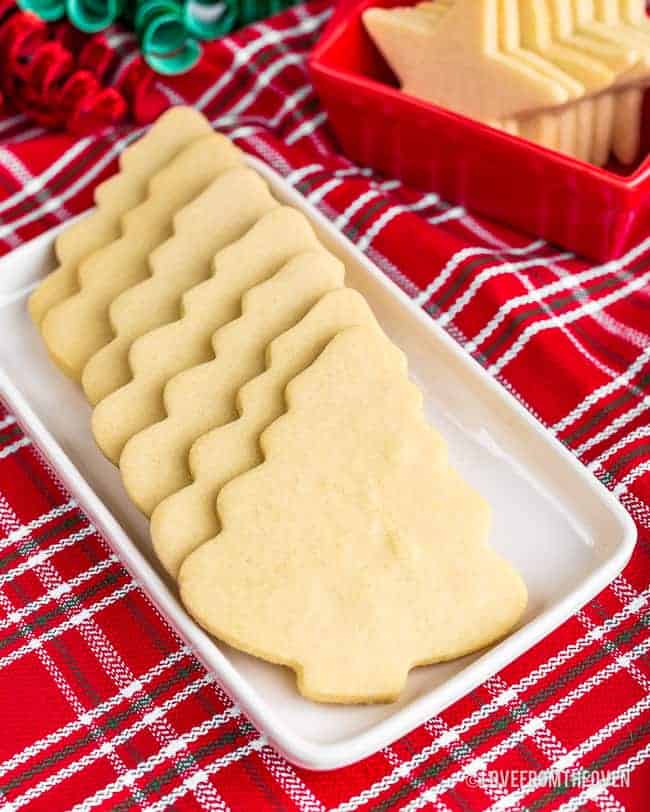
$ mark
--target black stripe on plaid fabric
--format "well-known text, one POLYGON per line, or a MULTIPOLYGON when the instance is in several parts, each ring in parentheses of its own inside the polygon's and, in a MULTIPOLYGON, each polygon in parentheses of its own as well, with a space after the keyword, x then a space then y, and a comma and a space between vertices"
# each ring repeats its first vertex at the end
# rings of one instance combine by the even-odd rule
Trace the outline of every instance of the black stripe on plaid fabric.
POLYGON ((177 668, 171 676, 147 690, 141 689, 141 695, 131 700, 124 699, 128 704, 101 722, 97 722, 82 736, 67 744, 59 744, 54 752, 47 752, 34 764, 26 768, 6 782, 0 783, 0 792, 6 794, 19 788, 20 786, 72 756, 88 745, 98 741, 106 735, 116 733, 124 723, 151 709, 158 698, 178 686, 182 685, 192 676, 205 670, 193 657, 187 665, 177 668))
MULTIPOLYGON (((597 664, 609 656, 609 652, 603 647, 573 664, 568 669, 521 702, 521 713, 503 712, 492 720, 489 726, 466 739, 467 746, 474 749, 495 737, 512 730, 512 723, 520 721, 520 716, 525 717, 545 701, 555 696, 568 684, 578 679, 583 672, 597 664)), ((386 812, 415 791, 424 787, 426 783, 436 779, 441 772, 457 763, 456 758, 450 754, 437 759, 435 763, 424 768, 418 775, 411 777, 387 798, 373 807, 374 812, 386 812)), ((616 646, 628 644, 640 634, 650 629, 650 612, 646 612, 629 628, 616 635, 612 642, 616 646)))

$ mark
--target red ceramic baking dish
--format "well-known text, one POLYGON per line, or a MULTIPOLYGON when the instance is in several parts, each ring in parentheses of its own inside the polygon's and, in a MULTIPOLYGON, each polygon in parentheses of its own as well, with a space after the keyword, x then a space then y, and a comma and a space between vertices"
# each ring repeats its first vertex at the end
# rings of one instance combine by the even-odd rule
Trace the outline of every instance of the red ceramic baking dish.
MULTIPOLYGON (((604 169, 567 157, 400 92, 395 78, 363 27, 361 13, 370 6, 389 7, 413 3, 417 0, 343 0, 309 60, 314 83, 345 154, 356 163, 368 166, 417 188, 435 192, 474 211, 560 245, 579 254, 602 262, 619 256, 650 233, 650 157, 645 157, 637 166, 624 168, 612 163, 604 169)), ((644 156, 650 150, 650 92, 645 98, 642 136, 644 156)))

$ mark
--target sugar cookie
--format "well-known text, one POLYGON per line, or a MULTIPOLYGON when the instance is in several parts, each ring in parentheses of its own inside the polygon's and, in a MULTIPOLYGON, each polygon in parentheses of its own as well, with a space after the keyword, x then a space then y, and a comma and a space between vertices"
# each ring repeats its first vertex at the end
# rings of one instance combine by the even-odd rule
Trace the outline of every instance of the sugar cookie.
POLYGON ((404 356, 378 332, 356 326, 337 335, 311 367, 292 381, 287 390, 288 412, 269 427, 260 438, 266 462, 226 484, 217 501, 223 532, 190 554, 179 570, 180 595, 187 609, 211 634, 240 649, 295 670, 300 692, 310 699, 331 702, 376 702, 397 699, 411 667, 452 659, 480 649, 505 635, 519 621, 526 604, 526 587, 514 569, 487 544, 490 513, 487 503, 448 466, 444 441, 423 419, 421 394, 407 379, 404 356))
POLYGON ((547 5, 551 20, 552 36, 561 43, 577 49, 594 58, 603 62, 617 74, 616 82, 620 79, 621 75, 632 76, 643 73, 643 68, 640 62, 641 54, 628 42, 624 43, 614 37, 609 40, 599 38, 588 31, 582 31, 577 27, 572 0, 543 0, 547 5))
POLYGON ((245 383, 264 371, 266 346, 277 336, 297 323, 323 294, 343 285, 344 269, 342 264, 332 256, 321 251, 298 255, 269 280, 249 290, 242 299, 242 315, 217 331, 213 337, 214 360, 182 372, 167 383, 164 392, 164 404, 168 417, 132 437, 125 446, 120 458, 120 469, 126 490, 135 505, 148 516, 164 498, 191 483, 187 456, 194 441, 208 431, 236 418, 236 393, 245 383))
POLYGON ((96 441, 105 455, 116 464, 126 442, 137 433, 165 418, 163 391, 165 384, 176 374, 210 360, 215 356, 210 339, 216 330, 241 315, 241 299, 246 291, 272 276, 295 255, 307 251, 323 250, 305 216, 291 207, 281 207, 267 214, 240 239, 217 254, 213 264, 213 276, 185 293, 181 303, 182 316, 179 320, 160 327, 136 339, 132 345, 128 357, 133 379, 100 402, 93 411, 92 426, 96 441))
POLYGON ((224 172, 201 194, 173 217, 174 236, 153 251, 149 259, 151 276, 120 294, 110 305, 109 316, 115 338, 91 357, 82 374, 82 385, 90 403, 95 404, 129 381, 132 377, 128 361, 128 352, 133 340, 161 325, 177 320, 180 315, 180 299, 183 293, 208 278, 212 272, 212 260, 218 251, 240 237, 261 217, 279 205, 271 195, 266 183, 251 169, 241 167, 224 172))
POLYGON ((258 440, 262 431, 285 411, 284 391, 291 380, 312 363, 332 338, 346 327, 361 325, 379 329, 370 309, 362 295, 348 287, 327 293, 297 325, 271 342, 267 351, 267 368, 265 372, 247 383, 237 395, 238 419, 216 428, 199 438, 192 447, 189 456, 189 465, 193 480, 192 484, 162 501, 151 516, 151 537, 156 554, 169 573, 175 577, 182 562, 191 551, 214 536, 219 530, 216 508, 216 498, 222 487, 230 480, 262 462, 258 440))
POLYGON ((120 217, 145 199, 149 180, 176 154, 193 141, 211 132, 211 126, 204 116, 189 107, 174 107, 161 116, 147 134, 126 149, 120 156, 118 173, 97 187, 95 194, 96 209, 79 221, 66 228, 55 241, 55 252, 59 267, 47 276, 30 296, 28 304, 30 315, 35 324, 39 327, 48 309, 74 294, 78 289, 77 271, 83 259, 120 236, 120 217))
POLYGON ((120 293, 148 276, 148 256, 153 249, 171 236, 173 215, 188 203, 222 172, 241 162, 241 154, 225 136, 214 133, 196 141, 186 148, 151 180, 149 196, 146 201, 123 216, 121 237, 84 260, 79 267, 79 292, 49 310, 42 321, 41 330, 48 350, 55 363, 70 377, 80 381, 82 371, 90 357, 113 338, 108 312, 111 303, 120 293))
POLYGON ((363 13, 363 22, 375 42, 395 71, 401 81, 404 91, 480 120, 498 120, 520 115, 526 112, 565 103, 570 99, 566 88, 516 59, 500 52, 498 46, 497 0, 456 0, 437 21, 414 9, 401 10, 370 8, 363 13), (466 79, 471 73, 472 81, 466 79))

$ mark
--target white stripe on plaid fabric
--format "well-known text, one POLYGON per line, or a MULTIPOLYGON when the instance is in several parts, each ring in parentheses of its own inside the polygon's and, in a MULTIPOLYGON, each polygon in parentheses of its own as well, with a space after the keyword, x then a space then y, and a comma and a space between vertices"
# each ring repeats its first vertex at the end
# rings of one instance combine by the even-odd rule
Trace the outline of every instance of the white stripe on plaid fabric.
POLYGON ((324 183, 306 196, 306 199, 314 205, 318 205, 328 194, 343 183, 342 179, 338 178, 334 178, 324 183))
MULTIPOLYGON (((602 329, 628 342, 641 349, 647 348, 648 342, 647 336, 615 319, 605 312, 591 313, 591 319, 602 329)), ((592 356, 581 343, 577 342, 575 335, 562 327, 563 333, 568 336, 576 348, 598 368, 610 377, 617 377, 619 373, 615 372, 592 356)), ((559 279, 572 279, 577 275, 553 263, 546 267, 559 279)), ((584 300, 590 298, 590 293, 579 285, 574 297, 584 300)))
POLYGON ((414 213, 422 209, 427 208, 441 201, 438 195, 431 193, 432 194, 423 195, 421 199, 411 204, 394 205, 389 208, 375 221, 361 238, 357 242, 357 246, 362 252, 367 252, 368 248, 373 241, 392 220, 401 215, 407 213, 414 213))
MULTIPOLYGON (((75 615, 69 606, 64 605, 65 614, 70 622, 80 617, 81 621, 75 624, 78 632, 106 674, 118 688, 127 686, 132 682, 134 675, 105 632, 93 619, 95 613, 86 615, 85 610, 75 615)), ((154 718, 149 715, 147 724, 152 735, 161 747, 176 739, 177 732, 167 720, 154 718)), ((45 562, 36 563, 36 574, 47 590, 61 585, 60 573, 52 566, 50 558, 45 562)), ((209 783, 199 783, 194 791, 199 802, 209 802, 220 809, 224 807, 215 788, 209 783)), ((191 764, 189 768, 192 773, 196 770, 196 764, 191 764)), ((40 643, 44 637, 32 642, 40 643)), ((41 461, 40 454, 36 458, 41 461)), ((65 626, 63 622, 58 628, 65 626)))
POLYGON ((324 111, 316 115, 311 119, 303 120, 292 132, 288 134, 285 140, 286 144, 290 146, 294 144, 302 138, 312 135, 327 119, 327 115, 324 111))
MULTIPOLYGON (((107 801, 118 792, 132 784, 162 764, 169 758, 183 750, 203 736, 218 729, 226 722, 240 715, 240 709, 234 705, 225 711, 206 720, 180 736, 177 741, 173 742, 162 750, 152 755, 144 761, 95 793, 76 806, 72 812, 86 812, 107 801)), ((178 790, 185 786, 183 795, 194 786, 196 781, 205 781, 207 777, 206 768, 202 767, 195 775, 185 780, 178 790)), ((253 751, 250 747, 257 739, 238 750, 247 750, 240 757, 253 751)), ((222 758, 226 759, 238 751, 233 752, 222 758)), ((167 701, 175 700, 176 696, 167 701)))
MULTIPOLYGON (((87 137, 74 142, 71 147, 41 173, 32 178, 28 178, 24 186, 13 194, 0 201, 0 213, 5 211, 24 201, 28 197, 42 191, 47 184, 63 169, 77 159, 91 144, 93 139, 87 137)), ((0 152, 6 152, 12 157, 14 156, 6 150, 0 148, 0 152)))
POLYGON ((0 122, 0 132, 3 132, 19 124, 24 123, 28 121, 28 117, 23 114, 19 114, 5 119, 0 122))
POLYGON ((563 418, 555 423, 551 428, 557 433, 562 432, 582 417, 599 401, 610 395, 616 390, 628 385, 650 358, 650 345, 638 355, 634 362, 613 380, 597 388, 587 396, 578 404, 563 418))
MULTIPOLYGON (((55 660, 45 648, 39 647, 36 651, 36 655, 54 684, 68 703, 72 711, 77 717, 84 713, 84 706, 70 684, 66 676, 61 670, 55 660)), ((113 769, 119 773, 127 767, 118 754, 112 753, 110 758, 113 769)), ((0 605, 6 608, 11 606, 5 592, 0 591, 0 605)), ((29 630, 29 636, 33 641, 34 637, 33 631, 29 630)), ((2 803, 2 810, 7 807, 2 803)), ((4 777, 6 773, 0 773, 4 777)))
POLYGON ((228 133, 231 139, 239 139, 248 137, 256 132, 263 132, 282 125, 286 116, 290 115, 297 116, 295 108, 299 103, 312 92, 312 85, 306 84, 294 92, 293 96, 286 97, 285 101, 280 108, 272 117, 268 118, 259 115, 246 117, 248 121, 256 123, 236 126, 237 118, 230 119, 227 115, 224 119, 217 118, 212 122, 213 126, 217 126, 224 130, 233 127, 228 133))
MULTIPOLYGON (((495 376, 501 373, 506 366, 513 361, 530 340, 540 333, 549 329, 570 324, 587 315, 594 313, 619 301, 634 292, 642 289, 650 279, 650 270, 643 274, 638 276, 617 290, 599 299, 591 300, 573 310, 556 317, 553 321, 539 321, 527 326, 517 338, 513 345, 502 355, 500 359, 489 367, 488 372, 495 376)), ((650 240, 646 240, 644 244, 647 248, 650 244, 650 240)))
MULTIPOLYGON (((541 751, 549 764, 557 762, 569 756, 569 751, 551 731, 545 723, 541 721, 540 725, 534 724, 531 736, 534 742, 541 751)), ((512 716, 522 725, 526 717, 529 721, 534 718, 525 704, 514 700, 507 705, 511 708, 512 716)), ((499 675, 485 683, 487 688, 493 696, 494 693, 491 687, 495 684, 499 686, 499 693, 507 689, 507 684, 499 675)), ((627 812, 620 803, 612 796, 607 794, 608 812, 627 812)), ((477 777, 481 785, 492 786, 493 776, 488 777, 483 773, 479 773, 477 777)), ((501 797, 489 808, 491 809, 503 804, 508 792, 504 785, 501 797)), ((508 806, 509 809, 517 808, 517 804, 513 803, 508 806)))
POLYGON ((344 231, 350 221, 355 215, 371 201, 380 197, 380 193, 374 189, 370 189, 357 197, 334 221, 334 226, 339 230, 344 231))
POLYGON ((281 30, 271 29, 260 25, 261 35, 243 47, 237 46, 229 37, 221 41, 234 49, 233 61, 228 69, 221 73, 219 78, 196 102, 195 106, 200 110, 205 110, 217 95, 228 86, 236 74, 237 70, 251 60, 254 54, 267 47, 281 43, 294 37, 298 37, 315 31, 332 14, 330 9, 318 15, 304 18, 295 26, 281 30))
POLYGON ((19 143, 35 138, 40 137, 48 133, 47 129, 37 126, 30 129, 22 131, 19 133, 12 136, 11 141, 12 146, 19 143))
MULTIPOLYGON (((261 737, 213 761, 202 769, 202 777, 206 779, 223 769, 257 751, 269 746, 265 738, 261 737)), ((183 783, 167 795, 150 805, 145 807, 143 812, 167 812, 177 801, 191 790, 194 782, 192 779, 186 779, 183 783)), ((82 804, 79 808, 75 807, 71 812, 84 811, 82 804)))
MULTIPOLYGON (((164 702, 155 707, 136 722, 99 746, 70 764, 51 774, 19 796, 7 802, 6 810, 17 810, 32 802, 58 784, 74 775, 109 754, 144 730, 177 706, 206 686, 212 681, 209 674, 187 685, 164 702)), ((171 741, 147 761, 155 760, 154 766, 176 756, 179 752, 187 747, 189 734, 185 734, 171 741)), ((238 707, 234 706, 223 713, 209 720, 217 727, 240 713, 238 707)), ((132 785, 141 766, 122 773, 116 784, 120 783, 120 788, 132 785)), ((87 798, 83 806, 89 809, 96 805, 91 803, 92 798, 87 798)), ((198 780, 197 787, 202 782, 198 780)))
MULTIPOLYGON (((81 700, 48 650, 41 645, 36 645, 35 651, 37 657, 76 716, 80 715, 85 709, 81 700)), ((2 519, 2 524, 5 528, 9 526, 18 529, 20 525, 18 517, 10 504, 4 497, 0 497, 0 512, 2 519)), ((0 603, 9 615, 15 610, 6 590, 0 589, 0 603)), ((111 754, 111 766, 119 772, 127 767, 118 754, 111 754)), ((27 627, 27 636, 30 644, 38 644, 38 639, 33 628, 27 627)))
MULTIPOLYGON (((331 170, 326 170, 324 165, 319 163, 315 163, 290 171, 285 176, 284 180, 295 187, 301 180, 313 173, 327 172, 336 178, 349 177, 357 177, 370 178, 372 173, 369 169, 352 165, 348 167, 331 170)), ((384 189, 389 182, 387 181, 382 183, 378 183, 377 186, 384 189)), ((397 185, 401 185, 398 180, 397 185)))
POLYGON ((151 682, 158 677, 167 669, 193 653, 186 647, 182 646, 139 677, 135 677, 131 683, 100 704, 88 710, 83 709, 76 718, 57 730, 52 732, 15 754, 0 765, 0 775, 5 775, 36 756, 48 748, 56 746, 68 737, 84 728, 90 728, 92 723, 126 700, 131 699, 136 693, 140 693, 151 682))
POLYGON ((256 76, 252 88, 228 111, 212 120, 212 124, 217 128, 227 127, 239 123, 239 115, 253 104, 260 92, 268 86, 276 76, 289 66, 300 65, 304 62, 304 55, 291 52, 272 62, 270 66, 256 76))
MULTIPOLYGON (((437 276, 415 299, 416 303, 422 306, 426 304, 433 294, 437 292, 445 283, 462 262, 471 257, 480 256, 489 256, 494 253, 494 249, 475 246, 462 249, 456 253, 450 258, 437 276)), ((531 253, 544 247, 545 243, 543 240, 537 240, 521 247, 509 247, 503 251, 515 255, 525 255, 531 253)))
MULTIPOLYGON (((475 770, 487 771, 491 763, 531 736, 536 728, 552 720, 563 712, 577 700, 624 668, 627 663, 622 657, 612 662, 567 694, 546 710, 533 717, 525 724, 475 760, 472 770, 460 769, 425 791, 403 808, 403 812, 414 812, 455 786, 466 778, 475 774, 475 770)), ((650 640, 649 638, 632 649, 625 657, 627 661, 632 661, 644 656, 650 649, 650 640)), ((644 699, 650 707, 650 696, 644 699)))
POLYGON ((10 545, 27 537, 35 530, 54 519, 61 517, 71 510, 79 506, 74 498, 69 500, 45 513, 35 519, 11 532, 5 537, 0 539, 0 550, 10 545))
MULTIPOLYGON (((582 758, 640 715, 650 707, 650 696, 647 695, 601 728, 566 755, 552 763, 547 769, 551 773, 556 773, 568 771, 582 758)), ((538 787, 534 780, 510 793, 507 797, 498 801, 489 808, 488 812, 499 812, 510 809, 538 787)))
MULTIPOLYGON (((610 588, 622 604, 637 597, 638 593, 622 573, 610 583, 610 588)), ((636 664, 631 663, 627 669, 632 677, 643 689, 646 694, 650 695, 650 679, 640 670, 636 664)), ((577 614, 577 616, 584 627, 588 629, 594 628, 596 625, 585 610, 581 609, 577 614)), ((620 655, 620 650, 613 641, 608 641, 607 646, 612 652, 617 651, 620 655)))
POLYGON ((613 332, 638 349, 643 351, 648 345, 648 336, 644 333, 618 320, 613 318, 610 314, 601 312, 592 316, 593 320, 601 326, 606 326, 606 328, 613 332))
POLYGON ((636 496, 634 493, 629 491, 621 495, 620 500, 635 521, 641 527, 650 530, 650 505, 645 501, 636 496))
POLYGON ((469 232, 483 241, 489 243, 497 250, 502 253, 508 252, 512 247, 509 243, 498 237, 487 227, 486 222, 479 222, 471 215, 466 213, 462 218, 462 222, 464 226, 469 232))
POLYGON ((109 556, 91 567, 85 570, 75 577, 61 583, 43 594, 37 599, 12 612, 0 621, 0 631, 18 623, 25 618, 37 611, 49 602, 58 600, 84 583, 120 561, 115 555, 111 554, 109 556))
POLYGON ((138 588, 135 582, 131 581, 121 587, 88 608, 84 608, 69 616, 65 621, 15 650, 0 659, 0 669, 6 668, 24 656, 40 648, 63 634, 84 624, 97 614, 121 599, 134 590, 138 588))
MULTIPOLYGON (((469 763, 474 757, 471 748, 456 735, 451 730, 442 717, 438 716, 427 721, 424 726, 431 738, 445 737, 447 741, 447 751, 452 758, 459 763, 469 763)), ((506 794, 506 788, 493 782, 485 781, 479 777, 478 784, 489 799, 494 800, 506 794)), ((448 812, 448 808, 438 798, 435 805, 438 810, 448 812)), ((390 762, 394 768, 398 768, 401 763, 401 758, 395 755, 390 762)))
POLYGON ((13 152, 4 148, 0 148, 0 165, 6 168, 15 179, 19 181, 21 188, 23 188, 31 182, 32 176, 23 163, 13 152))
POLYGON ((602 430, 576 448, 574 452, 577 456, 581 456, 594 447, 607 440, 646 411, 650 405, 650 395, 646 395, 641 401, 627 411, 617 417, 612 421, 602 430))
MULTIPOLYGON (((565 253, 539 259, 524 259, 517 262, 501 262, 483 269, 476 275, 462 295, 458 297, 452 306, 439 315, 437 320, 443 327, 458 316, 472 300, 484 284, 500 275, 537 267, 547 267, 552 263, 567 259, 571 254, 565 253)), ((543 297, 555 292, 554 285, 560 284, 555 282, 540 288, 536 288, 530 293, 508 299, 506 305, 499 309, 488 324, 468 344, 467 351, 472 352, 499 326, 509 312, 520 305, 530 303, 532 292, 543 297)), ((566 283, 565 287, 571 287, 570 283, 566 283)), ((558 290, 564 289, 562 285, 558 290)), ((574 285, 579 284, 575 280, 574 285)))
POLYGON ((577 812, 583 808, 587 801, 597 799, 600 793, 601 789, 614 783, 630 775, 633 771, 650 757, 650 742, 644 748, 628 758, 625 762, 618 767, 609 774, 606 780, 602 780, 588 787, 576 796, 558 808, 557 812, 577 812))
POLYGON ((645 426, 641 426, 628 434, 616 443, 612 445, 601 454, 594 461, 589 463, 588 467, 591 472, 603 467, 606 462, 625 448, 638 440, 642 440, 650 436, 650 425, 645 426))
POLYGON ((446 211, 439 215, 428 218, 428 222, 435 225, 457 219, 463 218, 466 214, 466 210, 460 206, 456 206, 446 210, 446 211))
MULTIPOLYGON (((528 261, 516 263, 508 262, 498 266, 494 266, 479 273, 467 290, 446 313, 441 314, 438 320, 444 326, 450 323, 474 297, 484 282, 503 273, 512 273, 528 293, 514 297, 498 308, 497 312, 488 324, 480 331, 479 335, 465 344, 465 349, 469 352, 475 353, 480 345, 505 320, 507 315, 517 307, 535 302, 539 305, 550 321, 554 322, 578 352, 604 374, 612 378, 616 378, 617 372, 594 356, 574 334, 558 322, 558 317, 544 300, 545 296, 580 285, 580 274, 567 275, 554 282, 538 288, 534 287, 528 278, 521 275, 518 271, 529 267, 544 266, 554 273, 557 268, 556 263, 558 259, 566 259, 568 255, 560 255, 540 261, 528 261)), ((602 270, 594 276, 604 275, 602 270)), ((591 279, 592 273, 585 272, 591 279)))
MULTIPOLYGON (((484 721, 519 694, 524 692, 562 666, 595 641, 600 639, 646 607, 650 594, 650 587, 628 603, 616 613, 550 658, 479 709, 475 711, 451 729, 454 735, 463 735, 476 725, 484 721)), ((443 736, 425 747, 394 771, 384 776, 358 795, 336 807, 332 812, 352 812, 360 806, 371 801, 422 764, 439 749, 447 744, 443 736)))
POLYGON ((326 812, 326 808, 303 781, 299 777, 290 763, 285 760, 273 747, 265 747, 260 750, 260 759, 279 785, 302 812, 326 812))
POLYGON ((8 415, 8 416, 1 420, 0 421, 0 430, 3 430, 9 426, 15 424, 16 420, 12 415, 8 415))
POLYGON ((87 537, 97 532, 93 525, 88 525, 84 527, 44 550, 40 550, 12 569, 0 575, 0 587, 20 576, 29 570, 39 566, 47 561, 61 551, 77 543, 87 537))
MULTIPOLYGON (((610 274, 615 268, 603 266, 595 266, 584 271, 572 274, 534 289, 529 293, 510 298, 503 304, 492 318, 468 344, 466 348, 468 352, 475 352, 485 340, 491 336, 513 310, 534 301, 540 303, 543 298, 580 286, 580 284, 610 274)), ((484 283, 498 275, 500 267, 503 273, 535 266, 537 264, 544 267, 568 258, 570 254, 564 253, 539 260, 535 259, 514 263, 509 262, 489 267, 479 272, 463 295, 439 319, 444 325, 455 318, 470 301, 484 283)))
MULTIPOLYGON (((91 167, 66 188, 60 195, 50 197, 40 205, 34 207, 26 214, 5 225, 0 226, 0 239, 5 239, 12 231, 37 220, 45 214, 52 213, 59 209, 63 204, 93 181, 95 177, 121 153, 123 148, 143 132, 142 128, 131 132, 108 147, 102 157, 93 163, 91 167)), ((41 176, 37 176, 34 180, 40 181, 41 176)), ((52 165, 59 164, 59 160, 52 165)), ((26 197, 29 193, 22 195, 26 197)))
MULTIPOLYGON (((313 88, 310 83, 306 83, 294 91, 291 95, 286 97, 280 108, 274 116, 268 120, 267 126, 273 128, 279 126, 284 120, 285 116, 291 113, 295 113, 296 107, 311 94, 313 88)), ((250 118, 259 118, 255 116, 250 118)))
POLYGON ((650 471, 650 460, 646 460, 631 471, 616 485, 613 492, 615 496, 619 497, 638 479, 650 471))
POLYGON ((0 450, 0 460, 8 457, 20 449, 25 447, 31 444, 31 438, 25 436, 11 444, 1 449, 0 450))

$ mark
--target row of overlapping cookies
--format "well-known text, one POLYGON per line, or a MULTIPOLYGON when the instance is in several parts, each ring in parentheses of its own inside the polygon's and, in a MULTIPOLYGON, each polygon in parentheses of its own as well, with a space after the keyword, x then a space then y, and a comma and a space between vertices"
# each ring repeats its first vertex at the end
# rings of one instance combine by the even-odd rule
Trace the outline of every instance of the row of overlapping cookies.
POLYGON ((398 77, 404 91, 599 166, 606 163, 612 152, 622 164, 632 164, 639 155, 643 90, 650 82, 650 24, 646 18, 645 0, 435 0, 410 7, 372 8, 363 13, 365 26, 398 77))
POLYGON ((423 421, 420 392, 408 381, 404 358, 382 332, 362 295, 344 286, 344 265, 322 247, 304 214, 275 200, 261 176, 243 164, 241 153, 193 110, 177 108, 164 116, 144 138, 123 153, 121 172, 97 189, 95 211, 63 233, 56 244, 60 267, 34 292, 29 306, 52 358, 67 375, 79 380, 93 409, 92 428, 99 447, 119 467, 128 496, 151 520, 152 545, 166 570, 179 581, 181 597, 191 614, 214 635, 249 653, 295 668, 304 695, 330 701, 375 701, 396 698, 412 665, 455 657, 485 645, 509 631, 524 609, 526 591, 515 571, 486 545, 490 508, 448 465, 444 440, 423 421))

